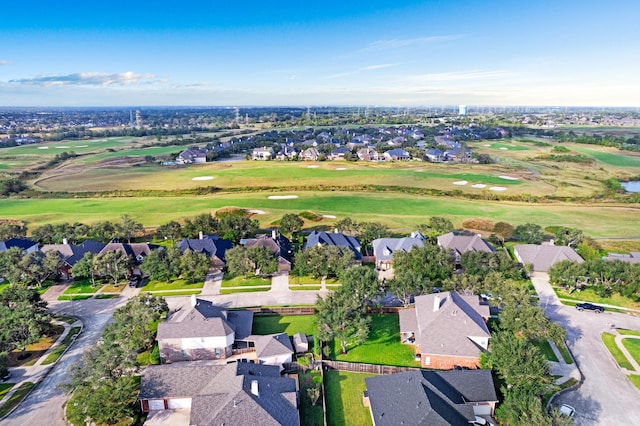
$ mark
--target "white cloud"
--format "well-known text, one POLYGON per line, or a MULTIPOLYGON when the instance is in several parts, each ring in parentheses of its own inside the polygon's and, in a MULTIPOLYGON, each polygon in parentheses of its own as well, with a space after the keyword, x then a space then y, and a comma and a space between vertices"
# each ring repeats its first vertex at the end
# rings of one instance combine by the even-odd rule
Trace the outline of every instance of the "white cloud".
POLYGON ((11 65, 12 63, 13 62, 9 61, 0 60, 0 66, 2 66, 11 65))
POLYGON ((123 86, 145 84, 157 84, 162 81, 158 79, 152 74, 140 74, 129 71, 121 73, 105 73, 93 72, 75 73, 63 75, 49 75, 39 76, 34 78, 18 79, 9 80, 9 83, 25 85, 43 86, 47 87, 54 86, 100 86, 104 87, 111 86, 123 86))
POLYGON ((378 40, 371 43, 365 47, 355 52, 357 53, 368 52, 373 51, 390 50, 415 45, 433 44, 436 43, 461 39, 464 35, 458 34, 451 35, 433 36, 412 38, 398 39, 392 39, 378 40))
POLYGON ((459 71, 453 72, 433 73, 412 75, 407 77, 409 80, 417 82, 440 82, 451 81, 474 80, 481 80, 503 78, 511 75, 510 72, 502 70, 491 70, 487 71, 479 70, 473 70, 471 71, 459 71))
POLYGON ((333 74, 319 78, 323 80, 339 78, 357 74, 365 71, 369 71, 388 68, 393 67, 400 64, 378 64, 376 65, 372 65, 358 68, 358 69, 351 71, 333 74))

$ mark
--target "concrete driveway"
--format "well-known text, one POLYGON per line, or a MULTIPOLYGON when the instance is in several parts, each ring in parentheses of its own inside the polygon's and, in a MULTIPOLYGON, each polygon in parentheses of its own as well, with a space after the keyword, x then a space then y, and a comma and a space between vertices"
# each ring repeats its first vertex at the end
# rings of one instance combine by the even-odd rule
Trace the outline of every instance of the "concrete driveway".
POLYGON ((551 288, 547 274, 535 273, 531 279, 540 297, 540 302, 550 319, 559 323, 567 330, 567 342, 584 377, 582 385, 575 390, 564 393, 554 400, 554 404, 568 403, 576 409, 576 425, 592 425, 611 426, 640 424, 640 391, 628 379, 623 371, 618 367, 601 340, 601 334, 615 327, 640 330, 640 318, 626 314, 607 312, 600 314, 586 311, 580 312, 573 307, 562 305, 551 288))

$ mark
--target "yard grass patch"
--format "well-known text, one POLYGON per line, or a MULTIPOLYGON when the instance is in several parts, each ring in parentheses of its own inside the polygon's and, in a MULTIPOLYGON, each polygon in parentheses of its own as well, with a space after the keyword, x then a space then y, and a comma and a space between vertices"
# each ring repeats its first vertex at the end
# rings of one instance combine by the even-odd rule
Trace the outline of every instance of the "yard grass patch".
POLYGON ((640 390, 640 375, 632 374, 627 376, 634 386, 640 390))
POLYGON ((636 330, 622 329, 617 329, 618 333, 623 335, 640 336, 640 331, 636 330))
POLYGON ((250 292, 254 292, 269 291, 271 287, 245 287, 243 288, 224 288, 220 290, 220 294, 246 293, 250 292))
POLYGON ((333 341, 332 352, 332 358, 339 361, 408 367, 420 367, 420 363, 414 359, 414 350, 412 346, 401 343, 400 339, 399 316, 396 314, 388 314, 384 315, 372 315, 371 327, 368 339, 365 343, 357 346, 348 346, 348 350, 347 354, 341 354, 340 345, 338 341, 333 341))
POLYGON ((327 414, 327 425, 372 425, 369 408, 364 407, 362 401, 362 395, 366 388, 365 378, 377 376, 372 374, 330 370, 325 373, 325 383, 327 414))
POLYGON ((14 384, 15 383, 0 383, 0 399, 1 399, 13 388, 14 384))
POLYGON ((76 280, 67 288, 63 294, 92 294, 102 287, 102 284, 99 284, 95 287, 92 286, 91 280, 76 280))
POLYGON ((35 385, 34 383, 30 382, 24 382, 4 404, 0 408, 0 419, 6 415, 22 401, 27 394, 35 385))
POLYGON ((142 291, 147 292, 157 291, 178 290, 187 290, 200 289, 204 286, 204 282, 189 283, 183 279, 177 279, 168 283, 163 281, 151 280, 142 287, 142 291))
POLYGON ((620 367, 629 370, 634 370, 631 364, 624 354, 617 345, 615 341, 615 335, 605 332, 601 334, 603 342, 617 363, 620 367))
POLYGON ((42 363, 42 365, 46 365, 51 364, 57 361, 59 357, 63 354, 66 349, 71 343, 76 335, 80 333, 82 327, 73 327, 66 336, 63 340, 60 345, 53 350, 42 363))
POLYGON ((56 299, 59 301, 72 300, 85 300, 89 299, 93 297, 93 295, 88 295, 84 294, 86 295, 67 295, 60 296, 56 299))
POLYGON ((289 283, 290 285, 295 284, 293 285, 312 284, 321 284, 322 278, 323 277, 317 277, 315 278, 309 275, 300 276, 290 275, 289 278, 289 283))
POLYGON ((535 343, 535 346, 538 347, 546 359, 546 360, 550 361, 557 362, 559 361, 557 357, 553 351, 551 346, 547 340, 542 340, 535 343))
MULTIPOLYGON (((201 289, 196 289, 195 290, 191 290, 169 291, 162 291, 148 292, 146 293, 151 294, 154 296, 160 297, 181 296, 199 294, 201 293, 201 289)), ((145 293, 140 293, 140 297, 141 296, 145 293)))
POLYGON ((561 342, 556 342, 557 347, 560 352, 563 359, 566 364, 573 364, 573 359, 570 354, 565 342, 563 341, 561 342))
POLYGON ((311 315, 254 315, 252 332, 257 335, 263 335, 281 333, 285 333, 291 336, 297 333, 303 333, 307 335, 315 335, 315 316, 311 315))
POLYGON ((640 364, 640 339, 630 338, 621 339, 624 346, 629 352, 630 354, 636 362, 636 363, 640 364))
POLYGON ((293 291, 306 291, 304 290, 313 291, 317 291, 321 289, 323 287, 320 285, 309 284, 305 284, 303 285, 291 285, 290 284, 289 289, 293 291))
POLYGON ((242 276, 228 277, 226 274, 223 278, 221 286, 222 288, 231 287, 242 287, 265 286, 271 286, 271 280, 260 277, 254 276, 248 276, 246 279, 242 276))
POLYGON ((300 414, 301 424, 307 426, 323 426, 324 422, 324 413, 322 403, 322 393, 315 406, 314 406, 306 390, 314 385, 312 372, 309 372, 298 375, 300 388, 300 414))

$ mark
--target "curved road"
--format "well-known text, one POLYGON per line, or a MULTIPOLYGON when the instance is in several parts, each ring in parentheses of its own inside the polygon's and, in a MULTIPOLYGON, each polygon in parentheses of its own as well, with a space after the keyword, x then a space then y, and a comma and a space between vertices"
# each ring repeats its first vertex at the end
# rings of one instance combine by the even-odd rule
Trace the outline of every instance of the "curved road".
POLYGON ((588 311, 578 312, 574 307, 562 305, 551 288, 547 274, 535 273, 531 279, 540 298, 540 302, 550 319, 561 324, 567 331, 567 342, 584 377, 582 385, 573 391, 568 391, 556 398, 554 404, 570 404, 576 409, 575 423, 579 426, 586 425, 615 426, 640 424, 640 391, 628 379, 623 371, 619 368, 602 342, 601 334, 614 327, 640 330, 640 317, 619 313, 606 312, 599 314, 588 311))

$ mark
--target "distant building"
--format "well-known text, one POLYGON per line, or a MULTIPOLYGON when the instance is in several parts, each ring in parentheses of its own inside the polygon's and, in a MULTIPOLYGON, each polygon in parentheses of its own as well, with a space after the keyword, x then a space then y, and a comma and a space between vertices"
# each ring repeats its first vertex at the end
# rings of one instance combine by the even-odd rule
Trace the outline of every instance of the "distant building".
POLYGON ((207 149, 195 149, 189 148, 182 152, 176 159, 176 164, 199 164, 206 163, 206 157, 207 149))
POLYGON ((466 116, 467 114, 467 106, 465 105, 459 105, 459 111, 458 115, 462 116, 466 116))

